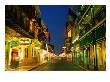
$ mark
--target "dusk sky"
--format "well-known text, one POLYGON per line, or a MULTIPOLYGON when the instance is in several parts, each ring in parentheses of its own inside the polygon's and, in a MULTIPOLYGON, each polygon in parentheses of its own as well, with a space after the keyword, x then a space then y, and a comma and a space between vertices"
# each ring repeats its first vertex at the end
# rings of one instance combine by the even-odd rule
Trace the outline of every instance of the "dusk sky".
MULTIPOLYGON (((41 13, 41 17, 43 20, 51 35, 51 42, 50 43, 54 45, 56 53, 59 53, 61 48, 63 45, 65 38, 64 33, 66 25, 67 18, 68 14, 68 8, 71 6, 65 5, 41 5, 40 7, 41 13)), ((76 11, 76 8, 75 9, 76 11)))

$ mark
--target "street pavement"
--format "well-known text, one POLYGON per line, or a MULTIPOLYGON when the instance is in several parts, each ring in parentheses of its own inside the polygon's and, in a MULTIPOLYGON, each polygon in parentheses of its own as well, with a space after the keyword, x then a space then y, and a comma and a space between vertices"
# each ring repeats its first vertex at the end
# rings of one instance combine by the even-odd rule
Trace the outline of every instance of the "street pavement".
POLYGON ((29 71, 86 71, 88 70, 84 69, 81 67, 77 65, 73 62, 68 62, 64 59, 60 59, 56 58, 58 59, 51 59, 49 62, 39 66, 29 71))
POLYGON ((51 59, 47 62, 48 61, 41 63, 37 64, 36 62, 36 65, 26 66, 20 66, 20 67, 16 69, 11 69, 13 68, 7 67, 9 68, 5 70, 8 71, 88 71, 88 70, 75 63, 76 62, 68 61, 67 59, 59 57, 51 59))

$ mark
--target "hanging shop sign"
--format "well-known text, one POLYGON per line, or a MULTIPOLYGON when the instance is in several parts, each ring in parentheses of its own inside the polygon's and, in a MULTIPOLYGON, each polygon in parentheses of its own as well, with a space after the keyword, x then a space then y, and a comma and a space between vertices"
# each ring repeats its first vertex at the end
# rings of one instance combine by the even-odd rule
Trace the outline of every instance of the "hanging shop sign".
POLYGON ((26 45, 31 44, 31 39, 27 38, 21 38, 19 41, 20 45, 26 45))

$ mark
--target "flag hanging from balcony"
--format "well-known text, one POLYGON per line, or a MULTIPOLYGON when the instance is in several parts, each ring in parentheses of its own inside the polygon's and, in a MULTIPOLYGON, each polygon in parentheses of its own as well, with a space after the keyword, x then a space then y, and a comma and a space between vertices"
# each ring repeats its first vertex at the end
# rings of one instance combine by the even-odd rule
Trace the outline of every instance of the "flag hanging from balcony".
POLYGON ((50 38, 50 34, 47 30, 45 33, 44 31, 45 36, 48 40, 50 43, 51 36, 50 38))
POLYGON ((50 37, 49 36, 49 32, 45 31, 47 32, 44 32, 46 38, 50 37))

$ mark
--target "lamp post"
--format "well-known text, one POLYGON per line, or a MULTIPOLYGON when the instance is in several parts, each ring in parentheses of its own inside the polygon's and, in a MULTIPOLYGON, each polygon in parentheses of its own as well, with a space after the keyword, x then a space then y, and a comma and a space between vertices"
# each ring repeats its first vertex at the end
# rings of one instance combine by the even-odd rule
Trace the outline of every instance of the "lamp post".
POLYGON ((71 47, 72 55, 72 63, 73 61, 73 57, 74 53, 73 55, 74 51, 74 47, 71 47))

